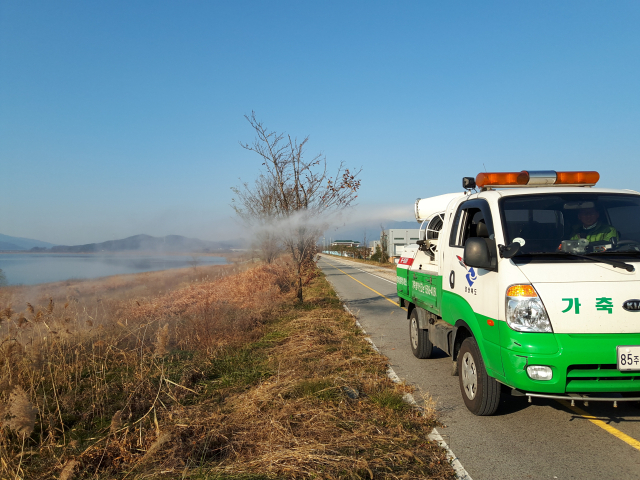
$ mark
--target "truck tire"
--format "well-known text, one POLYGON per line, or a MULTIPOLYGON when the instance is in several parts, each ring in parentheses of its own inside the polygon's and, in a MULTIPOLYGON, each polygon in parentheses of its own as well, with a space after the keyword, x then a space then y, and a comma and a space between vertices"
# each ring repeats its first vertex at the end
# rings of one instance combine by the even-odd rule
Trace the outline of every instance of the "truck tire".
POLYGON ((430 358, 433 353, 433 345, 428 337, 428 331, 419 328, 417 309, 414 308, 410 316, 410 342, 412 351, 415 357, 421 359, 430 358))
POLYGON ((465 404, 469 411, 478 416, 486 416, 493 415, 497 410, 499 405, 501 389, 500 383, 488 375, 476 341, 473 337, 466 337, 461 345, 457 360, 458 364, 459 382, 462 396, 465 404))

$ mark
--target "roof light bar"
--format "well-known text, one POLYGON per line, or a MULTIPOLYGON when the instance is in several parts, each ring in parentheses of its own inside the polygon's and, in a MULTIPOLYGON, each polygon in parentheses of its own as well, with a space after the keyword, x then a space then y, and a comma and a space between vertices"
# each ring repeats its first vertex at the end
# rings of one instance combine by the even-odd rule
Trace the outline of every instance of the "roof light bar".
POLYGON ((576 184, 581 185, 595 185, 599 180, 600 176, 598 172, 594 171, 586 171, 582 172, 557 172, 557 179, 555 184, 560 185, 558 184, 566 185, 570 184, 572 185, 576 184))
POLYGON ((476 185, 479 187, 503 185, 516 186, 523 186, 527 185, 529 178, 528 172, 524 171, 522 172, 506 172, 484 173, 478 174, 476 178, 476 185))
POLYGON ((479 187, 513 187, 536 186, 570 185, 577 186, 592 186, 596 184, 600 178, 599 173, 594 171, 572 172, 538 171, 522 171, 520 172, 487 172, 478 174, 476 178, 476 185, 479 187))

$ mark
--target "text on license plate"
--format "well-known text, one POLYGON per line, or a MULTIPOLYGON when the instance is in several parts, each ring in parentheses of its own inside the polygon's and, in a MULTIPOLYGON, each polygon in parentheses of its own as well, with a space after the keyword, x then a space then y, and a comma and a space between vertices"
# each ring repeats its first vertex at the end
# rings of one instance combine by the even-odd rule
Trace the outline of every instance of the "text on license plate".
POLYGON ((623 371, 640 371, 640 346, 617 346, 617 366, 618 370, 623 371))

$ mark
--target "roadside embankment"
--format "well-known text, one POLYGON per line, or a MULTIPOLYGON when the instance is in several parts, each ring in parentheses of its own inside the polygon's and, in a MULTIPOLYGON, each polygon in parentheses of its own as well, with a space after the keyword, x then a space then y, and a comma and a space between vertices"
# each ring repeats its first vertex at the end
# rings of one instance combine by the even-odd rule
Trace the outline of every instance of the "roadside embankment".
MULTIPOLYGON (((41 305, 1 304, 2 320, 9 333, 0 347, 0 396, 3 424, 0 433, 0 477, 36 479, 143 478, 420 478, 455 479, 445 451, 427 439, 437 421, 433 411, 419 412, 402 401, 410 387, 393 383, 386 375, 386 359, 371 348, 322 275, 317 272, 305 287, 305 303, 296 303, 292 287, 294 278, 285 263, 229 272, 214 278, 200 279, 143 296, 112 295, 95 302, 95 313, 79 295, 62 304, 52 300, 41 305)), ((92 302, 97 291, 89 290, 92 302)))

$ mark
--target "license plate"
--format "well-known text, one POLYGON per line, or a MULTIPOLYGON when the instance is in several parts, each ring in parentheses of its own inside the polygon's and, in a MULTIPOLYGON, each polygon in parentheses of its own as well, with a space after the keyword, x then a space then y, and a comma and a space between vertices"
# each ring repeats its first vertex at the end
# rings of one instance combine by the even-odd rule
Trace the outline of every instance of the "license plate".
POLYGON ((640 346, 617 346, 617 366, 618 370, 623 371, 640 371, 640 346))

